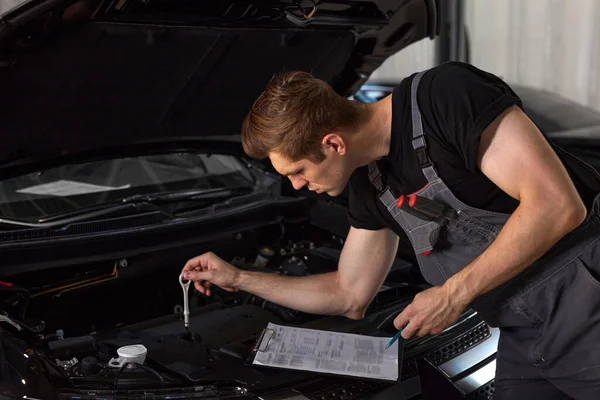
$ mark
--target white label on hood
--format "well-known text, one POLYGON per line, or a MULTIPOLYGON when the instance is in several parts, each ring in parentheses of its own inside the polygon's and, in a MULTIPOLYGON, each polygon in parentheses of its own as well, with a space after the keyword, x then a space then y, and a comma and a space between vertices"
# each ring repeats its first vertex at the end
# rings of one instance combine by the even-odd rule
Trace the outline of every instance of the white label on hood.
POLYGON ((57 181, 33 186, 16 191, 20 193, 37 195, 58 196, 63 197, 100 192, 104 192, 108 191, 126 189, 130 187, 130 184, 124 186, 116 187, 97 185, 67 180, 59 180, 57 181))

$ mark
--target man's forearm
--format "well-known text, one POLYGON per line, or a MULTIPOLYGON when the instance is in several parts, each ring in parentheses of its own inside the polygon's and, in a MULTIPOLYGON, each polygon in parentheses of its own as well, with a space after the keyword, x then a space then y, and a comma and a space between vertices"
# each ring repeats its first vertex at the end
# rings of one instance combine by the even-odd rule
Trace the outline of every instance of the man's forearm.
POLYGON ((560 159, 534 124, 519 107, 513 106, 495 119, 482 134, 478 154, 478 167, 493 182, 510 196, 521 202, 507 222, 494 242, 477 258, 461 271, 448 280, 446 288, 454 295, 465 296, 469 301, 514 277, 542 256, 567 233, 581 223, 585 215, 585 207, 560 159))
POLYGON ((351 227, 341 254, 337 271, 304 277, 290 277, 264 273, 242 271, 236 280, 235 287, 275 303, 304 312, 329 315, 342 315, 352 319, 361 319, 370 303, 378 291, 389 271, 398 247, 398 237, 392 231, 385 229, 374 231, 358 229, 351 227))
POLYGON ((580 224, 585 215, 585 209, 578 207, 567 207, 567 211, 563 213, 557 213, 548 206, 545 210, 538 206, 528 206, 522 203, 511 216, 494 242, 477 258, 469 265, 449 279, 445 284, 452 294, 464 300, 465 304, 469 303, 478 296, 487 292, 507 281, 521 272, 544 254, 566 234, 580 224))
POLYGON ((351 313, 351 304, 337 282, 337 272, 333 272, 303 277, 291 277, 259 272, 241 271, 235 287, 240 290, 245 291, 277 304, 308 313, 330 315, 343 315, 351 313))

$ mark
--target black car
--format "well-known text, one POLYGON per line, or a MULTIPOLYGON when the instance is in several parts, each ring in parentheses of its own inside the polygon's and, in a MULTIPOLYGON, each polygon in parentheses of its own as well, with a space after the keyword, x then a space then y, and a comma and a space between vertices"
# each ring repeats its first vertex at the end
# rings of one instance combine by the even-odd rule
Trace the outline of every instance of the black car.
POLYGON ((400 250, 388 278, 362 320, 306 314, 271 303, 250 294, 216 289, 210 299, 192 290, 189 331, 183 326, 183 295, 178 276, 187 259, 210 250, 241 268, 298 277, 335 270, 348 228, 344 198, 334 199, 294 190, 266 164, 245 158, 238 136, 241 120, 272 74, 281 70, 304 69, 327 81, 341 94, 352 97, 365 84, 367 77, 389 57, 415 41, 436 37, 439 3, 432 0, 323 1, 59 0, 31 0, 0 18, 0 348, 0 397, 38 399, 186 398, 337 399, 489 398, 492 393, 498 330, 488 327, 471 309, 442 334, 407 340, 398 383, 257 367, 247 363, 259 336, 268 323, 387 337, 396 333, 392 320, 426 286, 407 249, 400 250), (148 352, 144 362, 114 369, 109 363, 122 346, 143 344, 148 352))

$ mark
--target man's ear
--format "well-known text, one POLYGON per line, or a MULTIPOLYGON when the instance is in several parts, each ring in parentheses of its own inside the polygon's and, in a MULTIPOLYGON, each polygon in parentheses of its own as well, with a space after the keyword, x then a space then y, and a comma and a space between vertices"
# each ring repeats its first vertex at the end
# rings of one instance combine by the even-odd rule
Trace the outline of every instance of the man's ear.
POLYGON ((345 155, 347 151, 347 147, 343 139, 339 134, 335 133, 328 133, 323 137, 322 142, 322 146, 326 149, 332 150, 341 155, 345 155))

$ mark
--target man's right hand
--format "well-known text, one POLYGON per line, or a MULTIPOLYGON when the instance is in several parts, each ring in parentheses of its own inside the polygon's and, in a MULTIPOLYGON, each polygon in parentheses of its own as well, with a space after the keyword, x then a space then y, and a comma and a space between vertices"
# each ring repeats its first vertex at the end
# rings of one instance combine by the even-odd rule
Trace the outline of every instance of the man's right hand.
POLYGON ((193 281, 196 289, 207 296, 211 296, 211 285, 214 284, 230 292, 237 291, 236 283, 239 279, 241 271, 217 256, 214 253, 208 252, 189 260, 183 268, 183 275, 185 279, 193 281))

